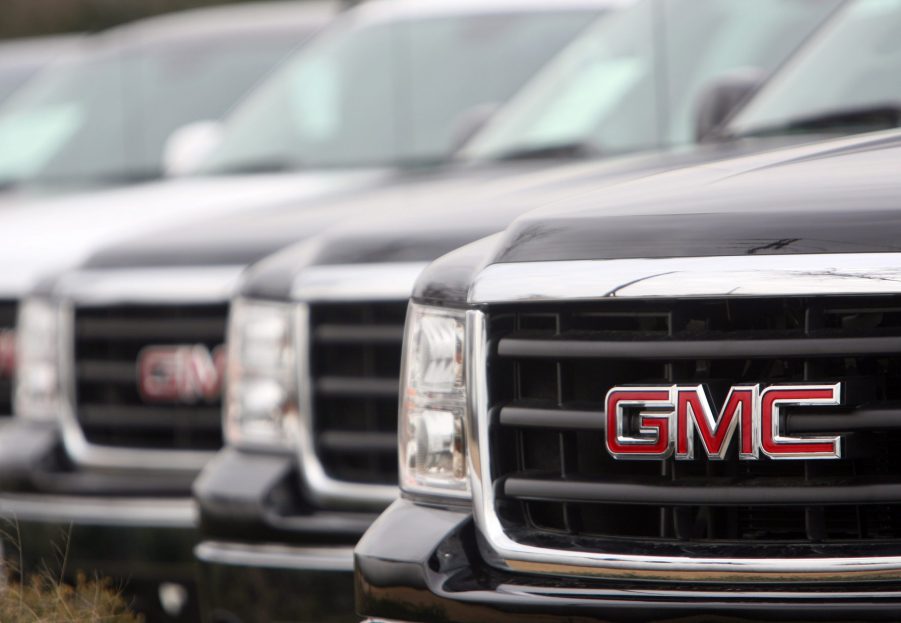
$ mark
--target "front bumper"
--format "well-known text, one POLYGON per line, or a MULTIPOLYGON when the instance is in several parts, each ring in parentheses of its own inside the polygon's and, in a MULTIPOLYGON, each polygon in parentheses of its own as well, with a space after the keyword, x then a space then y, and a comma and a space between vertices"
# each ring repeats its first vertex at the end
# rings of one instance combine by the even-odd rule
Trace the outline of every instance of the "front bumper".
POLYGON ((70 581, 79 571, 91 576, 110 577, 125 589, 137 607, 155 620, 168 618, 192 620, 195 596, 193 548, 197 541, 197 512, 188 487, 188 478, 92 472, 75 468, 68 462, 62 449, 59 432, 55 426, 12 421, 0 429, 0 514, 7 565, 27 575, 46 572, 70 581), (161 601, 161 589, 178 586, 179 598, 169 604, 168 613, 161 601))
POLYGON ((862 586, 856 584, 800 587, 748 586, 659 585, 520 574, 499 570, 487 564, 479 551, 478 536, 469 511, 464 509, 423 507, 406 500, 399 500, 376 521, 354 550, 357 613, 374 621, 403 621, 423 623, 495 621, 499 623, 559 620, 575 621, 666 620, 701 616, 708 620, 719 617, 728 620, 897 620, 901 609, 901 587, 889 584, 862 586))
POLYGON ((208 464, 195 484, 194 490, 200 513, 202 541, 195 550, 199 566, 200 590, 205 620, 213 623, 242 621, 277 620, 330 622, 359 621, 354 612, 353 573, 353 545, 377 516, 373 512, 327 511, 315 508, 303 496, 295 457, 289 454, 250 453, 227 448, 208 464))
POLYGON ((211 623, 243 621, 249 622, 267 620, 318 621, 329 623, 357 621, 353 611, 353 554, 351 546, 311 547, 229 543, 204 541, 194 550, 199 564, 199 575, 205 620, 211 623))

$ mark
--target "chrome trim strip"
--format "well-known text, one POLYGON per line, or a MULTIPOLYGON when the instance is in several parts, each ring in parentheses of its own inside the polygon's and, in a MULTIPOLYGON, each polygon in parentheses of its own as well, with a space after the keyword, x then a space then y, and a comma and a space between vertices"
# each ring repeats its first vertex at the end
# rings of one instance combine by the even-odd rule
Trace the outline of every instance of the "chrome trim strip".
MULTIPOLYGON (((492 265, 478 276, 470 292, 471 303, 489 303, 586 299, 612 297, 656 297, 802 295, 901 293, 901 254, 834 254, 830 255, 718 257, 653 260, 571 261, 492 265)), ((468 442, 468 461, 475 519, 487 547, 485 554, 491 564, 523 573, 678 582, 857 582, 901 579, 901 555, 846 558, 706 558, 613 554, 534 547, 514 541, 505 532, 495 510, 495 497, 488 454, 490 430, 487 370, 488 337, 484 312, 468 311, 466 364, 470 395, 468 442)))
POLYGON ((827 593, 812 591, 801 592, 797 591, 752 591, 748 590, 734 591, 702 590, 672 590, 631 587, 627 589, 605 588, 577 588, 507 584, 499 584, 496 589, 498 593, 521 595, 567 598, 612 599, 653 599, 666 598, 684 600, 696 600, 700 602, 707 600, 717 600, 746 602, 751 600, 794 601, 820 603, 827 597, 831 600, 866 599, 901 599, 901 591, 894 590, 852 591, 831 591, 827 593))
POLYGON ((299 571, 334 572, 343 572, 352 573, 354 569, 353 547, 297 547, 267 544, 249 545, 228 542, 204 541, 195 546, 194 553, 199 560, 206 563, 231 566, 272 568, 299 571))
POLYGON ((300 273, 293 286, 292 297, 301 302, 298 306, 296 340, 299 395, 298 417, 287 421, 287 427, 298 453, 303 481, 308 492, 317 503, 324 506, 358 508, 363 505, 379 511, 398 498, 399 489, 394 486, 353 483, 335 479, 327 474, 316 452, 314 436, 314 416, 311 389, 309 323, 309 303, 334 301, 341 302, 392 301, 404 302, 411 295, 414 283, 427 264, 417 263, 389 263, 365 265, 341 265, 312 267, 300 273))
POLYGON ((75 307, 103 306, 128 303, 149 304, 198 304, 226 302, 231 297, 243 266, 104 270, 79 271, 68 274, 55 286, 54 297, 61 302, 62 318, 60 330, 59 368, 63 407, 59 415, 65 449, 76 464, 92 468, 125 471, 131 470, 165 472, 198 472, 217 452, 206 451, 127 448, 92 444, 86 439, 76 416, 76 398, 74 337, 74 319, 75 307))
POLYGON ((228 266, 210 266, 159 268, 146 268, 98 270, 82 270, 64 274, 53 287, 54 297, 75 302, 80 306, 100 306, 131 303, 162 304, 195 303, 202 304, 228 301, 233 293, 244 267, 232 265, 228 266))
POLYGON ((901 253, 870 253, 866 254, 769 255, 755 256, 556 261, 496 264, 488 266, 477 275, 470 289, 469 302, 475 304, 609 298, 779 296, 870 294, 901 294, 901 253))
POLYGON ((304 270, 295 279, 290 293, 294 300, 309 302, 387 300, 404 300, 410 297, 415 281, 428 264, 427 262, 398 262, 392 263, 312 266, 304 270))
POLYGON ((182 499, 162 498, 140 498, 92 497, 34 494, 3 494, 0 498, 0 516, 20 520, 130 527, 134 526, 190 529, 196 527, 198 514, 193 499, 186 497, 182 499))

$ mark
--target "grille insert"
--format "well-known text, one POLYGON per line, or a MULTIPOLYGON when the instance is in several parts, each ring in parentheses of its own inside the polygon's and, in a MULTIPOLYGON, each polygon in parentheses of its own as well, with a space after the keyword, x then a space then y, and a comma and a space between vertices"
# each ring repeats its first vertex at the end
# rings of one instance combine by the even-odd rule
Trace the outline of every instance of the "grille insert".
MULTIPOLYGON (((717 548, 718 555, 734 555, 739 549, 760 544, 815 548, 834 544, 895 542, 901 535, 901 357, 901 302, 893 296, 874 297, 722 299, 540 303, 493 307, 488 311, 490 456, 497 514, 506 532, 521 542, 540 545, 551 540, 590 551, 633 550, 637 541, 647 548, 717 548), (742 383, 797 383, 806 381, 844 383, 847 397, 842 408, 789 411, 782 427, 790 433, 841 433, 846 441, 844 458, 832 461, 738 461, 734 447, 725 461, 711 462, 701 450, 694 461, 614 461, 604 445, 604 397, 611 386, 686 383, 707 383, 719 405, 730 386, 742 383)), ((771 555, 755 549, 754 556, 771 555)))
POLYGON ((82 307, 75 310, 74 331, 75 413, 86 440, 95 445, 130 448, 178 450, 217 450, 222 444, 221 421, 221 403, 219 399, 188 404, 144 400, 140 394, 138 384, 138 361, 140 352, 150 346, 201 345, 212 351, 225 341, 227 307, 224 303, 192 306, 130 305, 103 307, 82 307))
POLYGON ((397 401, 403 331, 407 302, 386 302, 320 303, 310 305, 310 365, 314 429, 316 450, 327 474, 337 480, 367 484, 397 484, 397 401))

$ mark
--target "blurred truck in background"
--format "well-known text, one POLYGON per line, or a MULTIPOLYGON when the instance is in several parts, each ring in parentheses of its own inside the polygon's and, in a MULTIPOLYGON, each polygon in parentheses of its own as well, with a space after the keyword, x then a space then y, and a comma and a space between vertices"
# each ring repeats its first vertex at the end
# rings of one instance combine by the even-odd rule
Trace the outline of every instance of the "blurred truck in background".
MULTIPOLYGON (((161 175, 164 146, 170 135, 193 123, 208 123, 224 114, 276 64, 331 20, 339 5, 312 1, 308 3, 261 3, 252 10, 244 6, 191 11, 123 26, 105 33, 63 41, 60 56, 0 107, 0 222, 11 243, 0 249, 6 267, 0 273, 0 417, 11 414, 17 300, 41 273, 84 256, 91 245, 122 232, 134 231, 185 215, 186 208, 167 205, 153 209, 136 199, 140 195, 82 192, 71 198, 54 198, 65 191, 113 188, 161 175)), ((192 208, 207 192, 196 188, 187 201, 192 208)), ((183 185, 178 191, 189 194, 183 185)))
POLYGON ((262 80, 270 70, 330 21, 340 6, 337 2, 271 2, 187 11, 135 22, 77 40, 63 56, 15 94, 0 110, 0 207, 15 205, 36 195, 96 189, 147 181, 163 177, 171 167, 186 167, 188 145, 215 131, 215 123, 229 111, 249 89, 262 80))

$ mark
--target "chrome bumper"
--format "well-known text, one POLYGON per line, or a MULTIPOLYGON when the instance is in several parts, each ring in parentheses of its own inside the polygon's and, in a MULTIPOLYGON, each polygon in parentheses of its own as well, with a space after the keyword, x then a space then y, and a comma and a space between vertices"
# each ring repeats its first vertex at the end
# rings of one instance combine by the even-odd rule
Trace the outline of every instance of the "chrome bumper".
POLYGON ((10 493, 0 495, 0 517, 17 521, 52 522, 120 527, 182 528, 193 529, 197 524, 197 511, 194 502, 189 498, 178 499, 166 498, 130 498, 97 497, 10 493))
POLYGON ((300 547, 268 544, 252 545, 215 541, 205 541, 195 547, 195 557, 203 563, 234 566, 290 570, 296 571, 354 572, 353 548, 348 546, 320 547, 300 547))

